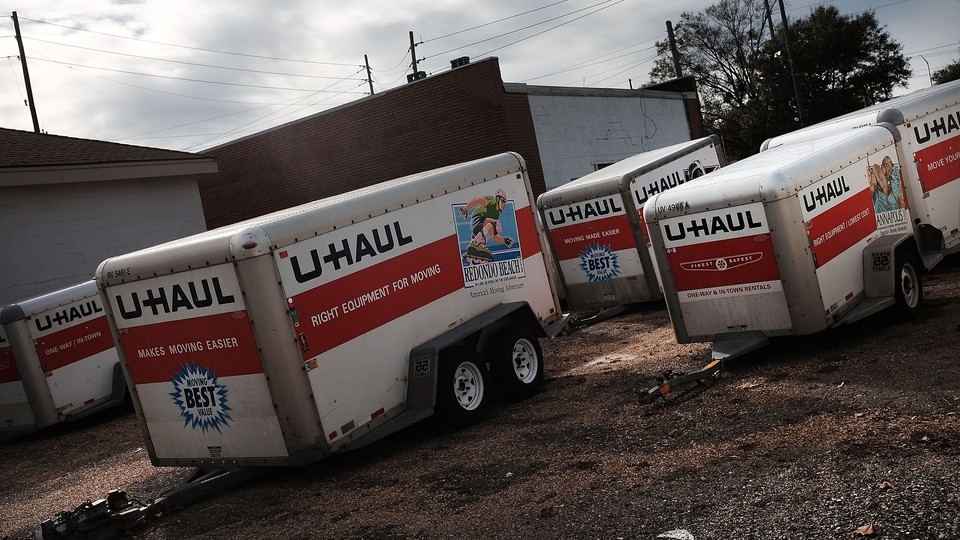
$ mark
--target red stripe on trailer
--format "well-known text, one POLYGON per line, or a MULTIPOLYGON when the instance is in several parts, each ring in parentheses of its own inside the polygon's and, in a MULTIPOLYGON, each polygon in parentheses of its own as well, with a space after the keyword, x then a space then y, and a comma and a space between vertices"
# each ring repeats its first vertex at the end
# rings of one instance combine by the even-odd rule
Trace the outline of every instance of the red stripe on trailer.
POLYGON ((582 251, 590 245, 594 244, 609 245, 612 251, 636 248, 636 244, 628 218, 624 213, 616 216, 549 229, 557 255, 560 260, 578 259, 582 251))
POLYGON ((876 217, 869 189, 864 189, 833 207, 812 218, 807 225, 807 233, 817 267, 821 267, 846 250, 877 230, 876 217))
POLYGON ((196 363, 199 367, 215 370, 218 377, 263 373, 257 346, 245 310, 152 324, 120 330, 120 337, 131 374, 136 384, 169 382, 182 365, 196 363))
POLYGON ((462 265, 456 236, 450 236, 440 240, 294 296, 292 304, 296 308, 300 320, 301 350, 304 359, 309 359, 351 340, 404 314, 424 306, 463 287, 462 265), (429 268, 432 275, 414 283, 411 276, 429 268), (371 302, 357 300, 365 298, 377 298, 371 302))
POLYGON ((371 419, 377 418, 377 417, 382 415, 385 413, 385 409, 382 407, 376 411, 371 414, 371 419))
POLYGON ((951 182, 957 181, 960 176, 960 136, 958 136, 918 151, 914 154, 917 164, 919 175, 924 192, 928 193, 951 182))
POLYGON ((106 316, 101 316, 79 324, 44 336, 34 341, 38 358, 46 371, 51 372, 114 347, 113 339, 106 316))
POLYGON ((515 211, 518 230, 522 245, 524 260, 540 253, 540 243, 534 219, 533 208, 530 206, 522 208, 515 211))
MULTIPOLYGON (((457 237, 452 235, 345 276, 292 297, 291 308, 296 310, 299 323, 297 327, 303 359, 308 360, 356 338, 403 315, 427 305, 464 287, 463 265, 457 237), (414 282, 414 275, 426 276, 414 282), (429 275, 420 273, 428 270, 429 275)), ((529 206, 516 212, 517 226, 524 258, 528 259, 541 251, 531 210, 529 206)))
POLYGON ((675 283, 677 291, 690 291, 715 287, 763 282, 779 280, 780 276, 770 233, 741 237, 673 248, 668 254, 668 259, 675 283))
POLYGON ((2 347, 0 350, 0 384, 18 381, 22 380, 12 353, 12 349, 9 347, 2 347))

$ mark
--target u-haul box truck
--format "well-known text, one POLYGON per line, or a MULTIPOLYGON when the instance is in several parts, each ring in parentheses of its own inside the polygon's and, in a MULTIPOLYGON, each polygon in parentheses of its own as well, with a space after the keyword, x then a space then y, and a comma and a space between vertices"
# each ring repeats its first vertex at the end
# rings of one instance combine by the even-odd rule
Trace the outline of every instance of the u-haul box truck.
POLYGON ((20 302, 5 306, 0 314, 3 330, 0 345, 0 433, 30 431, 68 420, 72 420, 120 403, 126 395, 126 388, 115 345, 95 282, 91 280, 80 284, 20 302))
POLYGON ((633 156, 542 194, 536 201, 547 231, 567 305, 572 310, 585 310, 634 303, 660 300, 662 295, 642 222, 642 208, 647 199, 655 194, 700 177, 724 165, 725 161, 718 137, 714 135, 633 156))
POLYGON ((919 244, 910 187, 911 177, 902 173, 904 164, 898 149, 899 131, 887 123, 772 148, 728 166, 698 181, 657 195, 646 204, 645 213, 662 278, 668 308, 678 342, 713 341, 714 359, 731 357, 764 345, 770 336, 811 334, 835 325, 848 323, 895 304, 906 313, 916 310, 921 299, 919 244))
POLYGON ((518 154, 508 153, 398 179, 104 261, 97 270, 97 280, 116 332, 137 415, 154 465, 238 464, 244 466, 305 464, 339 450, 361 446, 437 412, 458 425, 478 421, 490 399, 489 363, 499 388, 518 399, 535 392, 542 379, 544 363, 537 337, 556 334, 564 324, 548 257, 540 243, 541 234, 524 162, 518 154))
POLYGON ((902 170, 905 185, 908 191, 912 214, 917 223, 924 265, 929 270, 942 259, 942 255, 960 252, 960 81, 954 81, 908 94, 813 126, 767 140, 761 147, 762 151, 795 141, 817 137, 837 131, 854 130, 881 123, 893 124, 899 132, 902 170))

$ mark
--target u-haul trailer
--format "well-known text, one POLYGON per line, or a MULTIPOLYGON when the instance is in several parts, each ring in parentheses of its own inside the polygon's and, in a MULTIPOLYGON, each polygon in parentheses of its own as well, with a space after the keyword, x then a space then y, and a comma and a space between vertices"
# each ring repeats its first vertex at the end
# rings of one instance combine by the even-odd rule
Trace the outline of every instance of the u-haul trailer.
POLYGON ((761 152, 793 142, 839 131, 847 131, 887 122, 898 130, 903 179, 911 206, 912 217, 916 222, 925 268, 930 269, 942 259, 942 255, 960 252, 960 81, 954 81, 908 94, 852 113, 765 141, 761 147, 761 152))
POLYGON ((586 310, 634 303, 661 300, 662 294, 643 227, 642 208, 647 199, 655 194, 700 177, 724 165, 725 161, 718 137, 714 135, 636 155, 601 169, 543 194, 538 199, 537 204, 547 231, 567 305, 572 310, 586 310))
POLYGON ((644 210, 661 275, 667 304, 678 342, 713 341, 713 359, 729 358, 764 345, 771 336, 811 334, 836 325, 852 322, 894 304, 907 313, 916 310, 921 299, 919 236, 909 175, 904 175, 898 130, 887 123, 779 146, 734 163, 694 183, 652 197, 644 210), (894 197, 888 197, 880 186, 885 182, 893 186, 894 197))
POLYGON ((115 345, 95 282, 91 280, 71 287, 5 306, 0 314, 2 329, 0 336, 0 433, 11 434, 32 431, 64 421, 76 419, 120 403, 127 393, 115 345))
POLYGON ((558 333, 564 322, 541 233, 524 162, 518 154, 508 153, 394 180, 104 261, 97 270, 97 281, 118 340, 137 415, 154 465, 217 466, 301 465, 340 450, 360 447, 437 412, 460 425, 479 420, 490 399, 487 362, 505 393, 519 399, 534 392, 542 380, 544 364, 537 337, 558 333))

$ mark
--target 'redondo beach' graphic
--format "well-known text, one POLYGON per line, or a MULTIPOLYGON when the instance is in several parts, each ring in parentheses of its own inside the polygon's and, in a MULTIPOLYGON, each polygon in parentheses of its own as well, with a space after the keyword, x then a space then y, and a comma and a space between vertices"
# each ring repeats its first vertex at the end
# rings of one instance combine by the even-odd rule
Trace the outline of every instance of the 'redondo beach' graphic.
POLYGON ((454 204, 453 206, 465 288, 490 283, 524 277, 523 258, 513 200, 508 200, 504 189, 497 189, 494 195, 477 197, 463 204, 454 204))

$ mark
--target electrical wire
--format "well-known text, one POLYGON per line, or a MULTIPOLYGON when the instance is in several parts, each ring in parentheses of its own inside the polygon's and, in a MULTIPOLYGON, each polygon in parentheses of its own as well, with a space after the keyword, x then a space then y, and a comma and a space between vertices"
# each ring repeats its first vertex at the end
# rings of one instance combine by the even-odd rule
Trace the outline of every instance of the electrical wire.
POLYGON ((188 151, 235 133, 241 129, 258 123, 275 114, 288 108, 292 107, 305 100, 327 90, 342 81, 337 81, 328 86, 326 89, 317 91, 312 94, 305 96, 298 100, 269 115, 264 116, 241 125, 218 136, 208 139, 187 147, 184 151, 188 151))
POLYGON ((140 42, 206 52, 252 58, 313 64, 339 66, 356 67, 358 64, 350 64, 286 58, 258 55, 219 50, 147 40, 114 34, 93 31, 81 28, 73 27, 31 18, 20 16, 19 20, 60 27, 73 30, 140 42))
POLYGON ((263 89, 276 90, 283 90, 309 92, 323 92, 324 90, 272 86, 220 81, 214 81, 167 75, 154 74, 109 68, 79 64, 54 60, 50 60, 43 58, 34 58, 34 60, 45 62, 51 62, 66 66, 85 68, 141 76, 198 83, 263 89))
MULTIPOLYGON (((40 53, 27 49, 25 49, 33 55, 37 55, 44 56, 47 61, 61 65, 70 70, 116 84, 151 92, 192 99, 217 102, 256 105, 264 105, 264 103, 244 101, 230 100, 197 96, 177 93, 150 88, 120 81, 84 71, 68 65, 63 64, 40 53)), ((31 58, 42 60, 42 59, 31 56, 31 58)), ((265 105, 269 105, 275 103, 266 103, 265 105)))
MULTIPOLYGON (((626 0, 617 0, 612 4, 601 7, 591 12, 584 14, 573 19, 569 20, 547 29, 518 40, 482 53, 478 56, 484 57, 491 53, 538 36, 555 29, 577 21, 586 17, 614 6, 621 3, 626 0)), ((598 5, 612 1, 610 0, 604 0, 606 1, 594 5, 598 5)))
MULTIPOLYGON (((327 79, 336 80, 341 77, 298 74, 258 70, 199 63, 146 56, 100 49, 67 44, 35 38, 31 38, 30 41, 34 41, 83 50, 134 58, 192 66, 262 74, 321 79, 327 79)), ((356 65, 348 67, 356 68, 356 65)))
MULTIPOLYGON (((602 0, 602 1, 583 8, 579 9, 554 17, 539 22, 506 32, 465 45, 457 47, 432 55, 432 57, 442 56, 449 53, 496 39, 525 30, 590 9, 600 5, 608 3, 615 0, 602 0)), ((625 0, 616 0, 614 5, 620 3, 625 0)), ((583 16, 568 21, 571 22, 577 20, 583 16)), ((486 53, 477 56, 484 56, 488 53, 486 53)), ((548 31, 556 27, 545 30, 548 31)), ((534 34, 532 37, 540 34, 534 34)), ((568 23, 564 23, 559 26, 568 23)), ((520 40, 515 43, 524 40, 520 40)))
POLYGON ((566 2, 567 0, 559 0, 559 1, 537 8, 489 22, 469 28, 421 41, 420 44, 426 43, 439 40, 456 35, 488 26, 514 18, 538 11, 566 2))

